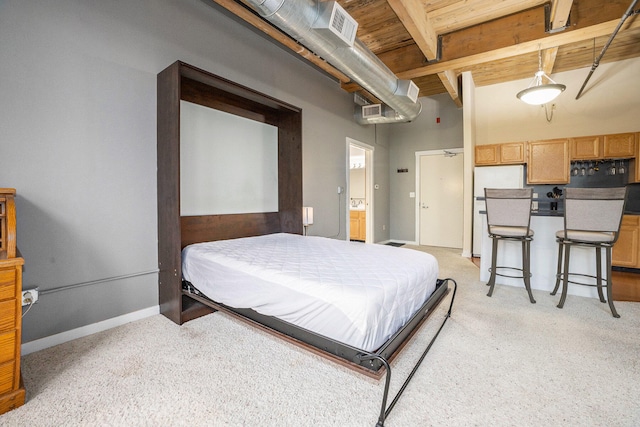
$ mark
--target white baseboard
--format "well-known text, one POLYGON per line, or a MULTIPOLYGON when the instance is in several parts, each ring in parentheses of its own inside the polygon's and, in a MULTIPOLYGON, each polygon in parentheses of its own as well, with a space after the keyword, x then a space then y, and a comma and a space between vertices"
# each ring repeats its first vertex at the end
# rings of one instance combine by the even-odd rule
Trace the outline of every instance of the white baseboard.
POLYGON ((401 240, 393 239, 392 241, 399 243, 401 243, 407 245, 419 246, 419 243, 416 241, 411 241, 401 240))
POLYGON ((39 339, 21 344, 21 354, 25 355, 76 339, 90 335, 132 322, 141 319, 159 314, 160 310, 159 306, 154 306, 134 312, 95 323, 39 339))

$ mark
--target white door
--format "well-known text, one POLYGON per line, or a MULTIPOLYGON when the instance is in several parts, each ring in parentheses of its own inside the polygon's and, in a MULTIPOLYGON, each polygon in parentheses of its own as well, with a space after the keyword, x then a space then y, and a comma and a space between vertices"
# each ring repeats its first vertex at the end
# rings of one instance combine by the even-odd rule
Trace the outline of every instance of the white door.
POLYGON ((420 173, 419 216, 419 245, 424 245, 455 248, 463 248, 463 153, 454 156, 436 155, 420 155, 420 173))

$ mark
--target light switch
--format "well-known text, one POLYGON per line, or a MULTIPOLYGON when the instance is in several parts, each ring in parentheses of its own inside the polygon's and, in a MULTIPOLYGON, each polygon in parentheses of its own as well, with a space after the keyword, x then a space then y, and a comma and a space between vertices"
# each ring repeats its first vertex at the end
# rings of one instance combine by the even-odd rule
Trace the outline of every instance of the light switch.
POLYGON ((415 192, 410 192, 409 195, 410 198, 415 198, 415 192))

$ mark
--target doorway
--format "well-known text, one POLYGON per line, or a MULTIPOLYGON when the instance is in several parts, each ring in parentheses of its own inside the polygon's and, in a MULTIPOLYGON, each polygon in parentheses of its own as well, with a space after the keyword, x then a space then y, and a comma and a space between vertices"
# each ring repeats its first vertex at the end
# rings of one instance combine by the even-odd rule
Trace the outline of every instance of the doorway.
POLYGON ((416 207, 416 240, 421 245, 455 248, 462 248, 464 224, 463 191, 464 187, 463 174, 464 169, 463 154, 463 149, 416 152, 416 186, 417 190, 416 207))
POLYGON ((373 239, 373 156, 374 148, 368 145, 347 137, 347 192, 346 196, 347 234, 347 240, 371 243, 373 239))

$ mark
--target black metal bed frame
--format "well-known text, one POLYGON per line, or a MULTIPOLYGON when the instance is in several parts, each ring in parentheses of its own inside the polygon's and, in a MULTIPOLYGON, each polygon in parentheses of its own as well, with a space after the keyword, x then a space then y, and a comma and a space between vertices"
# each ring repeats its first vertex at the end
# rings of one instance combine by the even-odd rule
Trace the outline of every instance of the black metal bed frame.
POLYGON ((386 377, 380 413, 376 427, 383 427, 385 420, 389 415, 434 343, 447 321, 450 317, 457 289, 457 283, 450 278, 436 280, 436 289, 409 321, 375 352, 368 352, 326 337, 271 316, 266 316, 249 309, 240 309, 227 306, 214 301, 206 297, 191 284, 183 280, 183 295, 217 310, 238 316, 297 341, 311 346, 352 364, 356 365, 375 374, 379 374, 381 369, 385 369, 386 377), (401 387, 387 407, 391 374, 390 360, 401 348, 410 337, 432 312, 449 292, 448 282, 452 282, 454 286, 453 292, 448 310, 441 324, 401 387))

